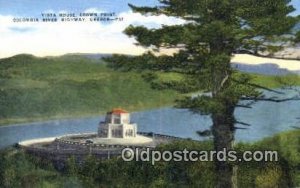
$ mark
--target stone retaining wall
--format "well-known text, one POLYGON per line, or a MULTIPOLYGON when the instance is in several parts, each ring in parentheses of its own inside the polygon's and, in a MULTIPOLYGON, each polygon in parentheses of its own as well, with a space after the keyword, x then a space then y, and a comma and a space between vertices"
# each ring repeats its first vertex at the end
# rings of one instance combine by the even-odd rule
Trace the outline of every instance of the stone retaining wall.
POLYGON ((138 148, 142 150, 146 150, 147 148, 154 149, 157 144, 163 143, 167 143, 173 141, 179 140, 183 140, 183 138, 153 133, 139 132, 138 134, 145 136, 150 137, 154 139, 155 145, 143 146, 135 146, 100 144, 86 143, 81 143, 77 141, 72 141, 72 139, 77 138, 84 138, 86 139, 96 137, 96 133, 78 134, 67 135, 55 138, 47 138, 37 139, 24 141, 18 143, 19 147, 23 149, 27 152, 33 155, 48 159, 56 163, 61 164, 58 166, 62 166, 68 158, 72 156, 75 157, 76 161, 80 162, 84 161, 85 158, 90 155, 94 156, 100 159, 108 159, 120 156, 123 148, 131 148, 133 149, 138 148))

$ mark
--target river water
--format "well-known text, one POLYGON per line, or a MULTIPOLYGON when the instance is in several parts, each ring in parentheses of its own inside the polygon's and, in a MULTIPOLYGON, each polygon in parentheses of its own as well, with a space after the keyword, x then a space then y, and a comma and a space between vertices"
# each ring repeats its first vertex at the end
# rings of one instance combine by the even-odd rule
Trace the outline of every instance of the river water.
MULTIPOLYGON (((252 125, 250 127, 238 126, 248 128, 245 130, 236 130, 236 140, 248 142, 251 141, 256 141, 283 131, 293 129, 294 125, 300 127, 300 101, 287 101, 282 103, 258 102, 253 105, 251 109, 236 108, 235 115, 238 120, 252 125)), ((137 112, 132 112, 131 117, 132 121, 138 124, 138 131, 152 132, 176 136, 184 138, 201 139, 196 133, 196 131, 209 129, 212 123, 209 116, 194 114, 185 109, 177 109, 170 107, 166 107, 157 109, 137 112)), ((58 136, 66 134, 79 133, 96 132, 99 121, 104 121, 104 116, 98 116, 96 117, 83 118, 77 119, 59 120, 11 125, 0 127, 0 148, 3 148, 23 140, 37 138, 58 136)), ((284 90, 285 94, 283 95, 276 95, 278 97, 291 97, 300 94, 294 90, 284 90)), ((273 93, 265 92, 266 97, 275 96, 273 93)))

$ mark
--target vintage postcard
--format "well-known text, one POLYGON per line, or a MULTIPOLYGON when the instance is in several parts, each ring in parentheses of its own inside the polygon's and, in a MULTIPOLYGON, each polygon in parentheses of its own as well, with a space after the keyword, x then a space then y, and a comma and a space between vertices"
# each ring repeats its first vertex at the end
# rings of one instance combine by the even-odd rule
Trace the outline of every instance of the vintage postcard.
POLYGON ((300 187, 300 0, 92 0, 88 1, 80 0, 43 1, 35 0, 0 0, 0 187, 155 187, 205 187, 228 188, 259 187, 263 188, 300 187))

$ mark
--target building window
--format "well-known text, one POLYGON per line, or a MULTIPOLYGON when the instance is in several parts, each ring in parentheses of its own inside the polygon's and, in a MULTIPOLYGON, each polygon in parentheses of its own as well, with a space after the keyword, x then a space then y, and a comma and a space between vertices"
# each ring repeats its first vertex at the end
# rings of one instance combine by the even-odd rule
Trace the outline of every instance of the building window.
POLYGON ((120 129, 113 129, 112 132, 112 137, 121 138, 122 136, 122 130, 120 129))
POLYGON ((116 124, 121 124, 121 119, 120 115, 113 115, 112 118, 113 122, 111 123, 116 124))
POLYGON ((117 124, 121 124, 120 118, 115 117, 117 118, 114 119, 114 123, 117 124))
POLYGON ((127 131, 126 129, 125 135, 128 137, 133 137, 133 130, 132 129, 128 129, 127 131))
POLYGON ((101 130, 99 136, 102 137, 107 137, 108 135, 108 131, 104 129, 105 130, 101 130))

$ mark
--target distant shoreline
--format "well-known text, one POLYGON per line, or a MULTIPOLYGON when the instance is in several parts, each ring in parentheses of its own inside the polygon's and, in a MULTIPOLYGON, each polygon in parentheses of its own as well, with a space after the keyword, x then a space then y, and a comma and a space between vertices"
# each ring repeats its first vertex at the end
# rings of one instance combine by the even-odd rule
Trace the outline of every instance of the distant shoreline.
POLYGON ((275 58, 259 57, 247 54, 238 54, 233 57, 231 61, 232 63, 236 63, 252 65, 272 64, 278 65, 278 67, 282 69, 286 69, 289 71, 300 71, 300 58, 299 60, 293 59, 287 59, 275 58))
MULTIPOLYGON (((0 120, 0 128, 3 127, 17 126, 21 126, 27 123, 32 123, 49 122, 57 120, 62 120, 77 119, 101 116, 105 115, 105 112, 96 112, 94 113, 88 113, 86 114, 82 113, 78 113, 63 115, 58 115, 52 116, 46 117, 48 116, 43 117, 29 118, 13 118, 0 120)), ((140 111, 155 109, 159 108, 170 107, 171 107, 175 104, 161 104, 163 105, 153 106, 148 106, 143 108, 139 107, 134 107, 128 110, 132 112, 132 113, 140 111)), ((300 86, 300 75, 299 77, 299 83, 295 84, 295 86, 300 86)), ((256 81, 259 83, 264 78, 258 78, 260 79, 256 81)), ((264 75, 267 77, 271 77, 273 76, 264 75)), ((269 87, 273 89, 277 87, 269 87)), ((281 77, 286 77, 284 76, 283 76, 281 77)))
MULTIPOLYGON (((83 56, 78 57, 72 55, 54 58, 37 58, 31 55, 19 55, 12 58, 2 59, 0 65, 5 70, 1 78, 1 97, 3 97, 3 107, 1 113, 0 126, 33 122, 37 122, 62 119, 81 118, 102 115, 108 110, 114 107, 123 107, 130 111, 136 111, 157 108, 172 105, 181 95, 172 90, 153 90, 150 84, 145 82, 139 73, 133 72, 120 72, 110 69, 104 65, 100 59, 91 59, 83 56)), ((300 86, 300 75, 289 75, 279 76, 249 73, 253 79, 253 83, 266 87, 273 88, 277 88, 281 87, 283 83, 300 86)), ((159 79, 166 80, 177 79, 177 75, 169 74, 159 79)))
MULTIPOLYGON (((101 112, 97 113, 79 114, 59 115, 50 117, 46 117, 28 118, 16 118, 14 119, 12 118, 8 120, 0 120, 0 128, 5 127, 19 126, 23 126, 24 124, 37 123, 46 122, 50 122, 58 120, 63 120, 78 119, 94 117, 100 117, 105 115, 105 112, 101 112)), ((158 107, 154 107, 136 108, 129 111, 132 113, 142 111, 155 109, 162 108, 172 107, 172 104, 167 105, 166 103, 165 105, 157 106, 158 107)))

